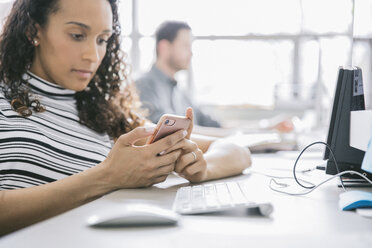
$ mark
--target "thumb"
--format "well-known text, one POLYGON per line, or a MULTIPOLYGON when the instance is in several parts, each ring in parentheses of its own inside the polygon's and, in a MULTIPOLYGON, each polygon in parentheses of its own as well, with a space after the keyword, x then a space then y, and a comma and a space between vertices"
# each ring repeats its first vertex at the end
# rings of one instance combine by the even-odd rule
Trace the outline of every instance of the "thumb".
POLYGON ((188 133, 186 137, 187 139, 191 139, 190 138, 193 128, 194 123, 193 122, 194 118, 193 109, 190 107, 188 107, 186 111, 186 117, 191 120, 190 125, 187 131, 188 133))
POLYGON ((132 145, 137 141, 140 139, 145 138, 149 136, 154 132, 155 128, 156 127, 150 126, 148 127, 138 127, 129 132, 125 134, 120 136, 120 141, 125 145, 132 145))

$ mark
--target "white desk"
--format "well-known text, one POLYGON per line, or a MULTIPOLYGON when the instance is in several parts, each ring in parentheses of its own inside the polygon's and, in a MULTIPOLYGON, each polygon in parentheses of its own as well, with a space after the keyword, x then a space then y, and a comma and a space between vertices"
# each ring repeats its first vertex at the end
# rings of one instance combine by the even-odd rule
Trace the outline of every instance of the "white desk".
MULTIPOLYGON (((255 215, 248 216, 241 213, 227 215, 215 215, 183 216, 179 226, 163 227, 111 228, 100 229, 87 227, 85 223, 86 218, 98 209, 105 208, 109 211, 110 205, 114 202, 124 202, 129 199, 143 199, 152 200, 165 207, 171 208, 177 188, 187 182, 183 179, 172 176, 163 183, 148 189, 140 189, 122 190, 112 193, 90 203, 45 221, 6 236, 0 239, 0 247, 113 247, 241 247, 338 247, 372 247, 372 218, 364 218, 353 212, 343 212, 338 209, 338 194, 343 191, 336 186, 336 180, 320 188, 308 195, 300 197, 289 196, 271 191, 268 187, 269 177, 253 173, 224 180, 245 180, 252 190, 252 197, 263 197, 269 200, 274 205, 274 211, 270 219, 255 215)), ((294 161, 294 154, 287 153, 279 155, 254 155, 253 160, 253 170, 259 170, 266 168, 291 169, 294 161)), ((321 163, 320 154, 312 157, 301 159, 300 168, 313 167, 321 163)), ((307 178, 315 182, 328 177, 318 170, 308 174, 307 178)), ((270 170, 271 174, 291 175, 290 171, 270 170)))

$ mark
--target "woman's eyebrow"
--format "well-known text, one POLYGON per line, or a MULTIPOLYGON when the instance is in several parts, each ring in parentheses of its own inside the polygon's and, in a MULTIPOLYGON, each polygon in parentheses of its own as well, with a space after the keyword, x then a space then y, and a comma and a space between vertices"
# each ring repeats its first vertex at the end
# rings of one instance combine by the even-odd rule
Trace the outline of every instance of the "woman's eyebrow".
MULTIPOLYGON (((91 27, 83 23, 72 21, 64 23, 67 24, 71 24, 79 26, 85 29, 90 30, 91 28, 91 27)), ((105 33, 111 33, 112 31, 111 29, 107 29, 102 31, 105 33)))
POLYGON ((85 29, 90 30, 91 29, 90 26, 87 25, 83 23, 72 21, 64 23, 67 24, 71 24, 79 26, 85 29))

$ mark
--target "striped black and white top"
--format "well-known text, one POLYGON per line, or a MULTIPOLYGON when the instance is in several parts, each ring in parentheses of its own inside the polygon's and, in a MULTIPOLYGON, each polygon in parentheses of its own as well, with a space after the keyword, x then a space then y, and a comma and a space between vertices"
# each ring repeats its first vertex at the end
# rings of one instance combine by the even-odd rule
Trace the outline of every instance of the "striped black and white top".
POLYGON ((2 91, 0 89, 0 190, 23 188, 48 183, 85 170, 99 163, 105 159, 111 148, 111 142, 107 134, 99 134, 85 126, 80 124, 74 96, 75 92, 46 81, 28 72, 24 77, 27 78, 32 95, 31 98, 37 98, 47 110, 41 113, 34 113, 29 117, 25 118, 20 116, 17 112, 13 111, 8 100, 4 98, 2 91))

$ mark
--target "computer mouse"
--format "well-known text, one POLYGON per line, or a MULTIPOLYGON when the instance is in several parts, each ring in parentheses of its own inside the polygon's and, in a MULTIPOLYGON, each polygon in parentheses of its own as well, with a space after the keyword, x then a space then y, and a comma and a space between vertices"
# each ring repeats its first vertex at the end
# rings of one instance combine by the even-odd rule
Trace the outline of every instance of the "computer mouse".
POLYGON ((174 225, 178 223, 179 219, 179 215, 171 210, 162 208, 158 206, 149 204, 128 204, 124 205, 116 205, 111 207, 107 207, 96 213, 90 216, 87 220, 88 226, 101 227, 128 226, 147 226, 170 225, 174 225))
POLYGON ((365 217, 372 218, 372 208, 358 208, 360 209, 356 209, 356 212, 360 215, 365 217))
POLYGON ((364 191, 354 190, 355 191, 350 191, 344 192, 339 195, 339 206, 341 210, 351 210, 361 208, 372 208, 372 193, 364 191))

